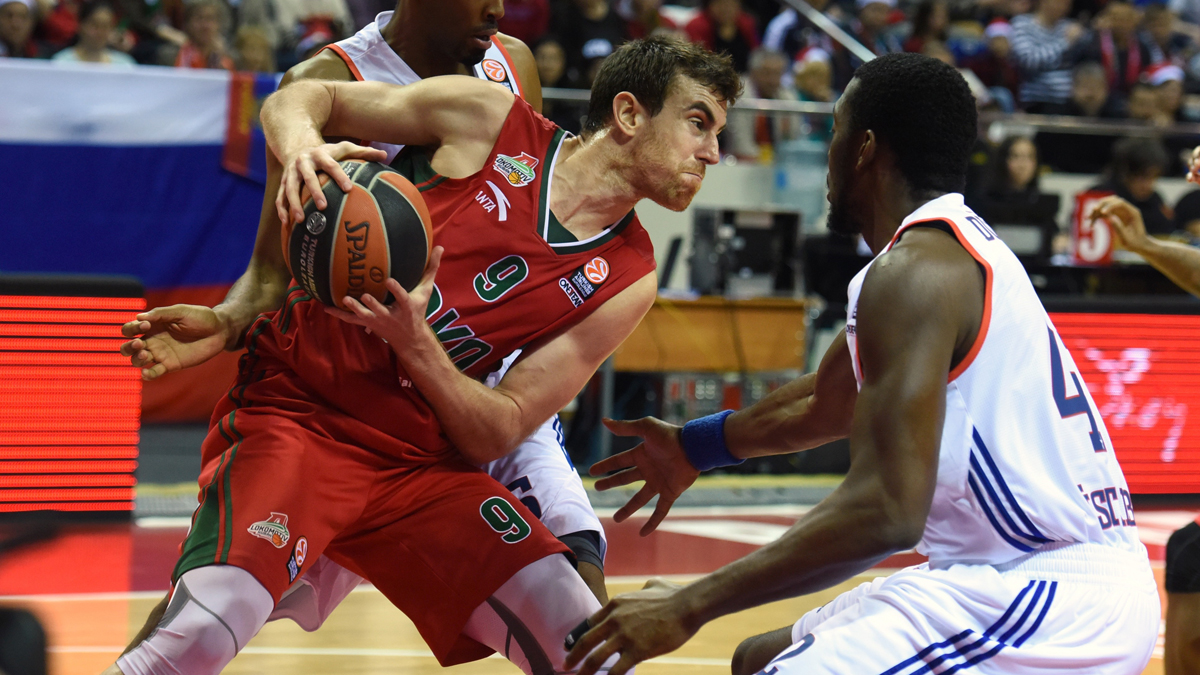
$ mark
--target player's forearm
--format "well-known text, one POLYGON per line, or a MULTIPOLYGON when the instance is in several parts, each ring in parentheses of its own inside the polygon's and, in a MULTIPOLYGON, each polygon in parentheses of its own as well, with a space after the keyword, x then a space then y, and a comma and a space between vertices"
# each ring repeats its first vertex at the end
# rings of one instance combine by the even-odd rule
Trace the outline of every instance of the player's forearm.
POLYGON ((848 480, 778 540, 688 586, 680 595, 694 626, 698 627, 718 617, 770 602, 813 592, 830 587, 867 570, 891 554, 912 547, 911 534, 902 526, 889 526, 891 509, 877 496, 882 487, 869 481, 853 484, 848 480))
POLYGON ((256 317, 263 313, 278 309, 286 296, 289 277, 286 272, 281 272, 268 262, 261 261, 256 258, 252 260, 247 270, 232 286, 223 301, 213 308, 225 326, 226 350, 236 350, 241 348, 245 333, 256 317))
POLYGON ((533 429, 523 430, 521 410, 511 397, 489 388, 459 371, 430 330, 412 343, 394 350, 416 388, 431 405, 446 435, 464 457, 474 464, 483 464, 501 458, 513 450, 533 429))
POLYGON ((330 89, 323 83, 315 81, 297 81, 281 89, 266 100, 261 110, 260 116, 267 143, 273 153, 281 159, 290 158, 303 149, 321 145, 324 141, 321 131, 328 121, 333 109, 333 96, 330 89))
POLYGON ((267 152, 267 177, 258 230, 251 258, 246 271, 233 285, 222 302, 213 309, 226 327, 226 350, 240 349, 247 329, 258 315, 279 309, 286 295, 291 276, 282 254, 281 243, 281 226, 274 203, 274 197, 280 186, 282 170, 280 163, 272 153, 267 152))
POLYGON ((1200 298, 1200 249, 1180 243, 1149 238, 1137 251, 1145 260, 1183 289, 1200 298))
POLYGON ((743 459, 753 457, 790 453, 814 447, 822 443, 829 433, 821 428, 824 424, 813 424, 813 409, 816 374, 810 373, 781 387, 754 405, 730 415, 725 422, 725 440, 732 454, 743 459))

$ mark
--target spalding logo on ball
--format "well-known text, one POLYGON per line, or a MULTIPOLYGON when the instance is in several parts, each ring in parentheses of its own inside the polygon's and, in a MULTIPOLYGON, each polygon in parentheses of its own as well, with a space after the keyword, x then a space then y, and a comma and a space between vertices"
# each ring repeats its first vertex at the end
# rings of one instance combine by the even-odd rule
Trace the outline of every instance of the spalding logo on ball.
POLYGON ((341 301, 346 295, 357 298, 367 293, 384 303, 390 300, 385 284, 386 278, 394 278, 408 291, 419 283, 432 248, 432 227, 428 209, 417 188, 401 174, 381 163, 347 160, 339 164, 353 183, 350 192, 344 192, 327 176, 321 175, 322 190, 328 203, 325 211, 318 211, 306 189, 302 192, 305 218, 301 226, 285 223, 282 233, 283 252, 293 278, 313 297, 326 304, 341 307, 341 301))

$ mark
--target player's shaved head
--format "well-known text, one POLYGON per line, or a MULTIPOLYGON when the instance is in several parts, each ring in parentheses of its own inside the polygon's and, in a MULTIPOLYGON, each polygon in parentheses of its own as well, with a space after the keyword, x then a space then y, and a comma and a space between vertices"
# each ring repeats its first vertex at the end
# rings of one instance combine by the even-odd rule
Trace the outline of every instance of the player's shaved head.
POLYGON ((872 130, 880 141, 894 152, 897 167, 914 191, 960 192, 964 189, 970 152, 977 136, 977 114, 975 100, 966 82, 956 69, 936 59, 912 53, 901 53, 881 56, 861 66, 854 75, 855 86, 847 89, 850 133, 872 130))

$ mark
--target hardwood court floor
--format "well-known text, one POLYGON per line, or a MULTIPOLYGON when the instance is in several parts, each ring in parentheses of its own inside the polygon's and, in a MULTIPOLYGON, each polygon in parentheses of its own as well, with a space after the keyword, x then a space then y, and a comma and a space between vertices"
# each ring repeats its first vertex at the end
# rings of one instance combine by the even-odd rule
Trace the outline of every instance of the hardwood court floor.
MULTIPOLYGON (((112 549, 118 535, 108 531, 73 533, 54 546, 13 556, 0 565, 0 604, 27 606, 38 614, 50 634, 52 675, 97 674, 115 658, 161 596, 181 530, 131 526, 128 567, 117 575, 85 575, 87 571, 111 571, 100 552, 112 549)), ((362 586, 349 596, 318 632, 306 633, 289 621, 269 623, 224 672, 239 675, 267 673, 307 674, 402 674, 517 675, 520 671, 496 657, 446 670, 439 668, 409 621, 372 587, 362 586)), ((637 590, 649 575, 669 575, 682 581, 715 568, 773 539, 800 514, 768 509, 750 510, 724 509, 669 517, 659 532, 644 539, 636 535, 640 521, 617 525, 605 518, 609 542, 610 594, 637 590)), ((745 637, 790 624, 804 612, 821 605, 858 583, 892 570, 881 568, 820 593, 772 604, 723 618, 705 627, 680 650, 638 667, 643 675, 725 675, 735 646, 745 637)), ((1161 545, 1171 530, 1195 516, 1192 512, 1139 513, 1140 529, 1153 557, 1161 560, 1161 545)), ((899 555, 883 564, 889 569, 909 564, 911 556, 899 555)), ((1155 657, 1143 675, 1162 675, 1161 659, 1155 657)))

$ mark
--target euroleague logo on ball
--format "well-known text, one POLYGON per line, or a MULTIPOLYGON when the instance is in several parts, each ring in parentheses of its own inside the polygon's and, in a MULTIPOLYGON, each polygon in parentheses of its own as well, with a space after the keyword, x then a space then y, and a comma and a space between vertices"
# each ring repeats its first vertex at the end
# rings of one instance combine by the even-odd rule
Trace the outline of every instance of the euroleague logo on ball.
POLYGON ((599 285, 607 279, 610 269, 609 265, 605 259, 601 257, 596 257, 584 266, 584 273, 588 280, 595 284, 599 285))
POLYGON ((305 222, 306 228, 313 236, 320 235, 326 229, 327 221, 323 213, 315 211, 307 217, 305 222))
POLYGON ((504 82, 507 78, 507 74, 503 65, 498 61, 491 59, 484 59, 481 64, 482 69, 488 78, 496 82, 504 82))

